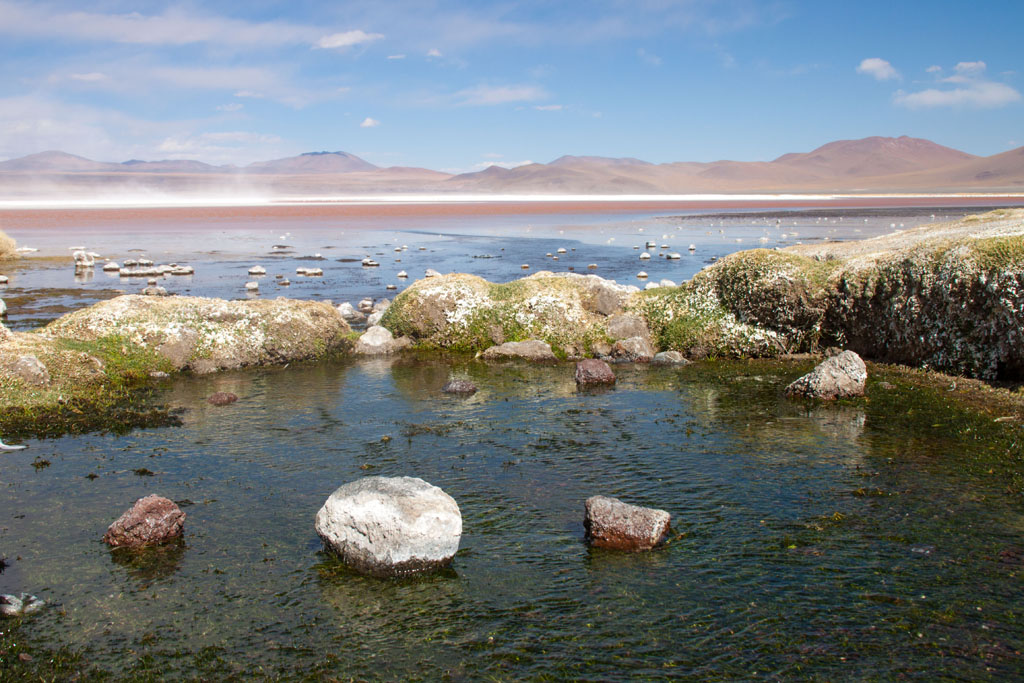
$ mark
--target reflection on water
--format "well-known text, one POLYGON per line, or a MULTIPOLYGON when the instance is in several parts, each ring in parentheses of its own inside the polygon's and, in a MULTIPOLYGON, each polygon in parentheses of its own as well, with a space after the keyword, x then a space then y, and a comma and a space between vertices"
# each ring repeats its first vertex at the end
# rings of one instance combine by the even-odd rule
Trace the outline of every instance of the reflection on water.
POLYGON ((0 460, 0 551, 13 565, 0 575, 0 592, 31 591, 56 606, 19 625, 18 638, 46 647, 68 646, 102 669, 129 679, 151 665, 164 677, 278 675, 286 677, 438 679, 631 678, 747 679, 755 676, 888 679, 940 670, 953 677, 1020 676, 1024 629, 1018 616, 1019 568, 998 560, 1024 529, 1019 502, 1006 492, 1004 450, 967 432, 936 429, 953 419, 919 397, 872 393, 868 400, 823 405, 784 398, 783 387, 803 370, 761 362, 693 365, 682 368, 617 366, 617 386, 600 394, 577 392, 570 366, 491 365, 459 357, 446 360, 394 358, 186 378, 167 383, 162 400, 187 409, 180 427, 39 441, 0 460), (464 537, 451 571, 415 579, 379 580, 357 576, 322 551, 312 523, 317 509, 337 486, 367 474, 419 476, 451 493, 463 511, 464 537), (652 554, 628 555, 588 549, 583 540, 583 500, 598 493, 668 510, 674 517, 670 545, 652 554), (136 554, 111 552, 99 540, 104 530, 135 498, 155 492, 181 502, 187 514, 183 544, 136 554), (472 397, 446 396, 440 387, 455 377, 470 379, 481 389, 472 397), (205 402, 214 391, 232 391, 240 400, 219 408, 205 402), (31 467, 36 456, 52 462, 46 469, 31 467))

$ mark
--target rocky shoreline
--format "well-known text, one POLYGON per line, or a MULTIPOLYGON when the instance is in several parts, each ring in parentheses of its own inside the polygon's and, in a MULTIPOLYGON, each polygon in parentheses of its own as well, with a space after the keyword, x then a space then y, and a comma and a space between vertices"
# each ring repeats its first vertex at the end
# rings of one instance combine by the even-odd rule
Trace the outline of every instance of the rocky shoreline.
POLYGON ((953 222, 925 226, 870 240, 737 252, 708 267, 680 286, 640 289, 588 274, 542 272, 499 285, 468 274, 449 274, 419 280, 397 295, 361 344, 340 309, 328 303, 285 299, 238 301, 184 297, 122 296, 73 312, 34 332, 12 332, 0 326, 0 422, 26 429, 61 412, 100 412, 160 377, 183 371, 198 373, 320 359, 334 355, 395 353, 403 350, 469 352, 496 359, 520 357, 551 362, 597 357, 610 362, 649 362, 658 354, 675 362, 710 358, 777 357, 843 347, 870 359, 988 380, 1020 380, 1024 367, 1024 209, 995 211, 953 222))

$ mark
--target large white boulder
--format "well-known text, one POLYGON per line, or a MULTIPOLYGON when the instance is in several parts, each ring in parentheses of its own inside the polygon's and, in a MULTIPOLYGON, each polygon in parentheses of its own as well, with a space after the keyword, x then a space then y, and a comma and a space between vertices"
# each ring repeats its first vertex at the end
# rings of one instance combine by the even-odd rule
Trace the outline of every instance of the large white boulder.
POLYGON ((346 564, 363 573, 379 576, 389 576, 421 572, 449 565, 458 549, 462 530, 462 519, 457 503, 440 488, 414 477, 367 477, 339 487, 327 500, 316 516, 315 527, 326 548, 339 555, 346 564))

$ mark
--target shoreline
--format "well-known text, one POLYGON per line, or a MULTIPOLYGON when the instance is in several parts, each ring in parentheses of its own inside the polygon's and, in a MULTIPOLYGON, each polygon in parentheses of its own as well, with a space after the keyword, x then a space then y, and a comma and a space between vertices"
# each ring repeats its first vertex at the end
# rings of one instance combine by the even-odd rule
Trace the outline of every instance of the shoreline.
POLYGON ((389 197, 318 198, 274 201, 249 199, 223 200, 196 198, 175 203, 152 198, 150 202, 124 200, 120 203, 106 200, 54 202, 0 201, 0 229, 18 229, 108 222, 113 220, 209 218, 341 218, 345 219, 461 216, 612 213, 644 211, 657 212, 706 212, 718 210, 738 211, 820 209, 952 208, 957 207, 1024 206, 1024 194, 892 194, 880 195, 824 194, 629 196, 483 196, 432 196, 416 195, 389 197))

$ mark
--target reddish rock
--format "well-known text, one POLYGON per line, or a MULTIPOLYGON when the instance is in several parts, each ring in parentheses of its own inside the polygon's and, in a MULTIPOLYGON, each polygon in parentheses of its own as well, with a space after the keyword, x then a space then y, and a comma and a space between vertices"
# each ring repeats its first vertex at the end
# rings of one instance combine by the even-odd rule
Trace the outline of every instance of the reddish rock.
POLYGON ((669 531, 670 514, 666 511, 636 506, 624 503, 617 499, 603 496, 595 496, 586 500, 584 524, 588 541, 592 546, 625 551, 642 551, 654 548, 663 542, 669 531))
POLYGON ((864 396, 867 372, 864 362, 855 352, 847 350, 828 358, 809 373, 796 380, 786 388, 786 395, 831 400, 842 398, 864 396))
POLYGON ((103 540, 112 547, 139 547, 152 544, 158 544, 183 535, 183 526, 186 515, 172 500, 156 495, 150 495, 136 501, 134 505, 112 524, 104 535, 103 540))
POLYGON ((237 395, 229 392, 216 392, 207 399, 210 404, 217 406, 222 406, 230 404, 238 400, 237 395))
POLYGON ((588 385, 591 384, 610 384, 615 382, 616 378, 611 368, 606 362, 596 359, 586 359, 576 363, 575 380, 578 384, 588 385))

